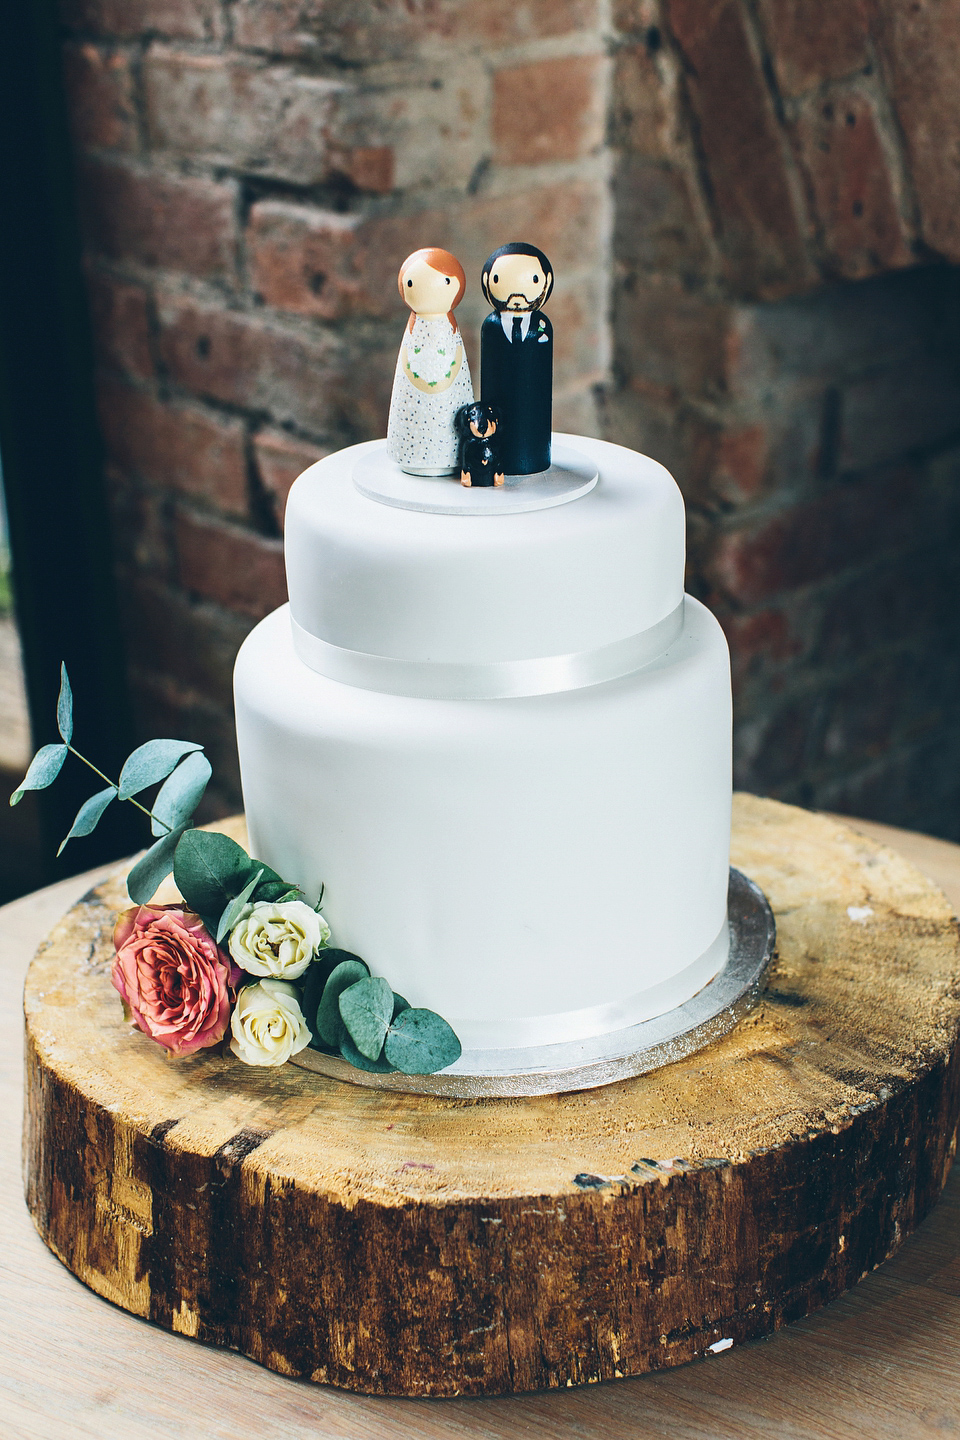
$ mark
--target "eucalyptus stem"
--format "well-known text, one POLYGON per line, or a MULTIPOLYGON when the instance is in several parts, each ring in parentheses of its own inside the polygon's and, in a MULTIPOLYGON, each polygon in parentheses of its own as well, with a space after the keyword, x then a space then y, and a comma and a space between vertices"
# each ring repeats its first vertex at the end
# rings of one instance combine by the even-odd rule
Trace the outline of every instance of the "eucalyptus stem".
MULTIPOLYGON (((100 778, 109 786, 119 790, 119 786, 69 743, 67 747, 68 751, 90 768, 100 778)), ((153 811, 143 805, 131 796, 124 798, 157 824, 163 826, 166 833, 171 833, 172 827, 155 815, 153 811)))

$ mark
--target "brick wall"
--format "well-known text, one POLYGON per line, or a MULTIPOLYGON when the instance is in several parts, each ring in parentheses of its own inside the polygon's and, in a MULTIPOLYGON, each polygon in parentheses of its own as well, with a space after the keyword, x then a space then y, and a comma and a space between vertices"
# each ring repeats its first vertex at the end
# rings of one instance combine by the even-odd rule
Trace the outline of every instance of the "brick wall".
POLYGON ((957 678, 940 659, 954 632, 950 535, 960 451, 960 402, 951 262, 960 260, 960 107, 954 83, 960 46, 960 0, 857 0, 831 7, 810 0, 455 0, 64 0, 65 51, 119 565, 134 685, 145 730, 193 734, 211 746, 223 806, 237 803, 229 695, 232 657, 244 632, 283 597, 280 528, 284 496, 299 469, 331 448, 382 433, 403 313, 394 290, 398 262, 418 244, 444 244, 463 260, 472 287, 459 312, 469 346, 484 311, 476 280, 487 251, 507 237, 533 238, 556 264, 557 400, 565 427, 621 440, 665 459, 684 487, 691 519, 691 586, 717 608, 730 634, 737 674, 739 778, 757 789, 960 833, 956 796, 941 776, 960 754, 957 678))

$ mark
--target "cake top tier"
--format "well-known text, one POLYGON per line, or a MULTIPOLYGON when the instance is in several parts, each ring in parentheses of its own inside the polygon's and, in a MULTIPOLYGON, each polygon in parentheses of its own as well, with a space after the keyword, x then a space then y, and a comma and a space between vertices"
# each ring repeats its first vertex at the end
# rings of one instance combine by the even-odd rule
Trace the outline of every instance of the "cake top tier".
POLYGON ((499 662, 574 654, 624 641, 662 623, 683 600, 684 510, 679 488, 661 464, 621 446, 584 437, 557 435, 554 440, 582 452, 599 470, 599 484, 573 501, 525 513, 448 515, 396 508, 363 495, 354 484, 354 469, 361 458, 366 472, 379 452, 390 465, 382 440, 352 447, 322 459, 301 475, 290 492, 285 519, 285 550, 291 613, 297 625, 326 644, 373 655, 427 662, 499 662))

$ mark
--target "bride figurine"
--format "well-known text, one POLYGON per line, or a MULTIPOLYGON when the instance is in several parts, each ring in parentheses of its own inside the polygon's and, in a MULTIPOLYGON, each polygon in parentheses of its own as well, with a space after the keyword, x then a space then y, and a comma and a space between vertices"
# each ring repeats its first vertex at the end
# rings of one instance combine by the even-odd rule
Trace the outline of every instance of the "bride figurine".
POLYGON ((465 273, 455 257, 441 248, 423 248, 408 256, 398 275, 398 290, 412 312, 401 344, 393 386, 387 433, 388 453, 407 474, 435 476, 458 473, 458 438, 453 421, 457 410, 474 399, 467 358, 453 312, 465 292, 465 273))

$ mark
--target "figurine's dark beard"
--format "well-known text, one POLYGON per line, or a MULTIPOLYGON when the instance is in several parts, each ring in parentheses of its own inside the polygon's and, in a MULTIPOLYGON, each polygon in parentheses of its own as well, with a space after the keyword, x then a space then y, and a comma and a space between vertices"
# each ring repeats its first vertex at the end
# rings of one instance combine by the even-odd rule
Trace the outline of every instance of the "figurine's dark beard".
POLYGON ((530 302, 522 292, 514 292, 508 296, 504 304, 504 309, 509 309, 513 300, 516 298, 524 302, 522 308, 532 311, 537 302, 530 302))

